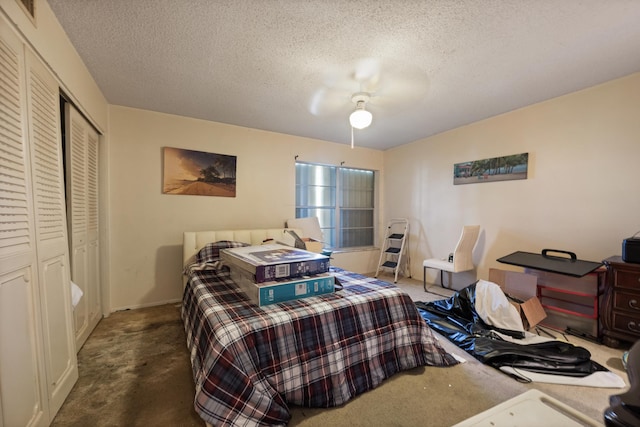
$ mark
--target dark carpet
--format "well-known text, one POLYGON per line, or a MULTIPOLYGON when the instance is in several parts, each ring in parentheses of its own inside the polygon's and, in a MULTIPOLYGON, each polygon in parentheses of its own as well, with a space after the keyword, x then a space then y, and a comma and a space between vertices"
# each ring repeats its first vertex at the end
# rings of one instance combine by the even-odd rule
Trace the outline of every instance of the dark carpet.
POLYGON ((52 423, 52 427, 73 426, 168 426, 201 427, 205 425, 193 408, 194 388, 179 303, 114 313, 100 322, 78 354, 79 379, 52 423))

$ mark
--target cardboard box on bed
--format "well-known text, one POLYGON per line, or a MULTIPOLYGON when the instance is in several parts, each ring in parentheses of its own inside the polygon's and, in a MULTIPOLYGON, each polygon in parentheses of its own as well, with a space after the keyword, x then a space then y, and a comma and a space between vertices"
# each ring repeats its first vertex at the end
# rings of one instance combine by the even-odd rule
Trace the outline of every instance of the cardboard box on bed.
POLYGON ((226 265, 238 267, 248 271, 254 275, 254 282, 260 283, 274 280, 287 279, 318 274, 328 272, 330 267, 330 257, 301 249, 293 248, 285 244, 270 244, 223 249, 220 252, 220 258, 226 265))
POLYGON ((335 288, 335 279, 333 275, 328 273, 324 273, 313 276, 307 276, 294 279, 288 279, 259 283, 257 283, 252 279, 253 275, 248 271, 236 266, 230 266, 231 277, 234 281, 253 303, 259 306, 263 306, 276 303, 283 302, 330 293, 334 292, 335 288))
POLYGON ((323 242, 315 240, 315 239, 308 237, 303 237, 302 240, 303 241, 305 245, 305 249, 308 251, 316 253, 322 253, 323 251, 323 242))
POLYGON ((547 317, 546 313, 537 296, 537 277, 533 275, 524 273, 495 269, 489 269, 489 281, 498 284, 504 292, 506 294, 524 302, 519 303, 510 299, 510 301, 516 308, 520 314, 523 321, 524 329, 529 330, 547 317))
POLYGON ((323 242, 310 237, 300 237, 293 230, 289 230, 283 235, 282 241, 276 242, 281 244, 297 248, 306 250, 310 252, 319 253, 321 254, 323 251, 324 244, 323 242))

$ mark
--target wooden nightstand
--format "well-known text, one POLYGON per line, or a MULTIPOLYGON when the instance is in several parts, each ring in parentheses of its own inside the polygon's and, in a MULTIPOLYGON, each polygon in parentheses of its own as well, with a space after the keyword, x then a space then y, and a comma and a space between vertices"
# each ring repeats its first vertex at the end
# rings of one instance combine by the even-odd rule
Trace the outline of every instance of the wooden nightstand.
POLYGON ((640 338, 640 264, 624 262, 620 256, 612 256, 602 261, 607 268, 601 316, 602 329, 601 334, 604 344, 611 347, 616 347, 620 346, 620 340, 632 343, 640 338))

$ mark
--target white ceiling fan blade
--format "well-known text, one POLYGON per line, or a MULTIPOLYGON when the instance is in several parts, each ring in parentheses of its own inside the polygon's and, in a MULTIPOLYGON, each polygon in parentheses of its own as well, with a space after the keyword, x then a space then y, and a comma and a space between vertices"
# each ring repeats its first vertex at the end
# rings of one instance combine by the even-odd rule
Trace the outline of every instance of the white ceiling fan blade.
POLYGON ((392 109, 397 109, 404 106, 408 109, 417 102, 421 102, 427 97, 429 88, 429 81, 427 73, 415 67, 408 67, 402 68, 394 67, 394 69, 383 69, 381 73, 381 80, 376 91, 371 92, 370 108, 379 112, 392 109))
POLYGON ((313 79, 322 82, 320 87, 316 91, 312 93, 308 104, 308 108, 311 113, 316 116, 340 113, 352 108, 351 103, 351 97, 353 93, 358 91, 360 86, 353 78, 352 74, 353 70, 347 72, 343 69, 341 70, 336 67, 334 67, 313 79))
POLYGON ((353 62, 346 66, 338 66, 330 67, 320 75, 318 75, 317 80, 322 82, 322 86, 311 95, 308 107, 310 112, 315 115, 322 115, 343 113, 354 108, 351 101, 352 94, 359 92, 367 92, 375 89, 380 76, 380 61, 375 58, 364 58, 353 62))
MULTIPOLYGON (((380 77, 380 73, 381 65, 380 60, 376 58, 364 58, 357 61, 353 74, 353 78, 361 85, 373 84, 375 85, 378 81, 380 77)), ((363 87, 362 91, 366 91, 363 87)))
POLYGON ((320 116, 345 113, 352 109, 351 100, 351 93, 347 90, 329 89, 331 88, 322 87, 313 93, 308 106, 309 110, 313 115, 320 116))
POLYGON ((371 95, 371 99, 367 101, 365 108, 375 112, 382 113, 391 109, 404 106, 409 109, 413 103, 421 101, 426 97, 429 86, 429 81, 426 72, 413 64, 402 64, 384 63, 378 58, 362 58, 345 67, 335 66, 318 76, 317 80, 322 82, 322 86, 311 95, 308 107, 310 112, 315 115, 332 115, 347 114, 355 108, 352 99, 354 94, 362 92, 371 95))

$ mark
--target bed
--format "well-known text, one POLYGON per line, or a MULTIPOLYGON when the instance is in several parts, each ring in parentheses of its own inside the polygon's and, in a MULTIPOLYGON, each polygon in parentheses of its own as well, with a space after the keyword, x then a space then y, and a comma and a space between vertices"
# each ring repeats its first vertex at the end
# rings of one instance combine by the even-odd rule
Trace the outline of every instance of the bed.
POLYGON ((228 269, 219 261, 219 249, 242 244, 259 244, 268 239, 282 241, 284 229, 259 230, 234 230, 184 233, 183 257, 186 277, 182 307, 182 313, 195 383, 195 409, 207 424, 216 426, 247 425, 286 425, 290 417, 289 406, 328 407, 341 405, 358 395, 374 388, 396 373, 419 366, 452 366, 458 362, 442 348, 418 312, 410 297, 393 284, 332 267, 332 272, 342 287, 334 293, 260 307, 252 304, 231 279, 228 269))

